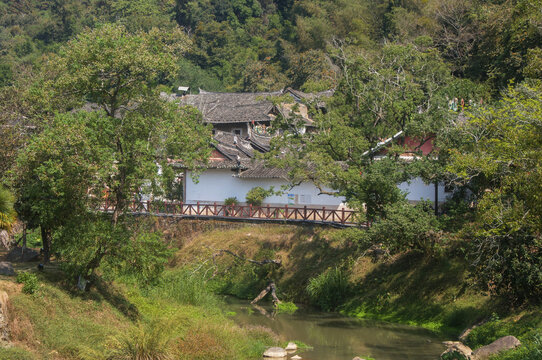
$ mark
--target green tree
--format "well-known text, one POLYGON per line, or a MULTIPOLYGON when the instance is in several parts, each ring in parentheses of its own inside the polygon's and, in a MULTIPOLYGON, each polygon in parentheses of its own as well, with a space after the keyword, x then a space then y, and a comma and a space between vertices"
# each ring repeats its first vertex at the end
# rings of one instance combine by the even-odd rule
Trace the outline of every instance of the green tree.
POLYGON ((436 244, 436 238, 437 220, 434 214, 430 203, 426 202, 417 203, 415 207, 405 201, 391 204, 385 207, 383 217, 373 224, 366 235, 372 242, 381 243, 385 246, 393 253, 397 253, 412 250, 427 254, 431 254, 436 244))
MULTIPOLYGON (((80 106, 90 100, 95 106, 64 115, 57 115, 44 131, 35 137, 21 158, 19 166, 21 175, 17 179, 20 192, 21 209, 29 209, 28 214, 36 218, 39 225, 51 231, 66 225, 75 217, 89 221, 104 222, 101 218, 88 215, 95 207, 95 202, 103 201, 105 190, 113 210, 110 220, 112 231, 101 225, 81 224, 79 236, 69 231, 63 231, 55 249, 63 254, 66 249, 76 249, 80 237, 90 236, 88 241, 83 264, 80 257, 64 256, 68 264, 73 258, 80 275, 91 276, 104 258, 108 261, 116 258, 120 229, 127 229, 125 214, 131 201, 135 199, 145 186, 150 187, 154 194, 160 194, 174 175, 168 164, 168 158, 181 159, 188 168, 206 160, 209 154, 210 129, 202 123, 201 115, 194 109, 167 102, 159 97, 157 85, 176 70, 176 53, 180 48, 172 42, 171 37, 164 38, 157 32, 130 34, 122 26, 106 25, 81 35, 66 45, 48 64, 53 76, 49 83, 54 97, 60 97, 74 106, 80 106), (101 234, 101 240, 83 232, 95 233, 101 229, 105 232, 101 234), (74 142, 63 141, 73 136, 74 142), (66 166, 72 171, 63 171, 66 166)), ((127 236, 138 244, 137 237, 127 236)))
MULTIPOLYGON (((446 87, 451 78, 449 70, 435 50, 426 46, 425 39, 420 39, 419 45, 387 45, 382 52, 374 54, 360 54, 357 48, 341 46, 336 49, 335 58, 342 71, 341 79, 332 99, 315 99, 315 106, 325 100, 327 110, 324 114, 313 108, 316 131, 302 133, 304 119, 290 115, 279 117, 276 126, 281 128, 283 136, 272 140, 274 150, 268 155, 268 161, 274 165, 289 168, 293 181, 311 180, 325 192, 325 186, 336 189, 335 193, 346 197, 347 202, 352 206, 365 209, 370 221, 384 214, 384 207, 388 204, 405 198, 396 185, 420 173, 424 169, 419 162, 408 163, 400 159, 399 155, 408 151, 421 158, 420 149, 408 149, 402 142, 405 136, 417 138, 422 145, 431 139, 438 129, 446 123, 446 113, 444 109, 446 87), (395 134, 399 134, 387 149, 386 157, 378 157, 382 139, 391 139, 395 134)), ((431 155, 426 162, 431 163, 431 155)))
POLYGON ((542 207, 541 203, 542 189, 542 89, 540 83, 522 85, 508 90, 497 104, 485 107, 473 113, 471 118, 459 126, 458 130, 464 139, 458 148, 451 149, 451 163, 447 169, 457 176, 456 182, 467 184, 473 193, 476 206, 476 220, 469 232, 473 239, 472 262, 476 269, 475 273, 480 282, 497 293, 510 295, 512 299, 519 301, 530 299, 537 301, 542 294, 542 258, 541 253, 542 207))
POLYGON ((87 129, 87 124, 98 120, 98 114, 69 114, 57 115, 51 124, 42 132, 34 137, 19 155, 13 174, 13 183, 17 196, 16 209, 19 216, 27 225, 30 229, 40 227, 44 252, 44 262, 48 263, 51 252, 53 232, 62 227, 71 215, 86 212, 90 206, 89 202, 93 199, 86 194, 96 185, 95 179, 100 178, 95 175, 101 171, 99 164, 106 162, 106 159, 99 159, 100 155, 106 158, 108 154, 100 154, 93 146, 99 133, 94 133, 87 129))

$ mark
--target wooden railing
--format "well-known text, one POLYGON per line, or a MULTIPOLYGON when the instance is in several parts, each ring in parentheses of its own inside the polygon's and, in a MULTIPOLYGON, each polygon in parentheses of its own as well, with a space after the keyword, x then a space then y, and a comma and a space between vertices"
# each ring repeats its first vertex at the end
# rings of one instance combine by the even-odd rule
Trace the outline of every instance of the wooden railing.
MULTIPOLYGON (((132 201, 129 205, 129 211, 133 213, 144 214, 167 215, 171 215, 183 217, 206 217, 231 218, 261 220, 278 220, 298 222, 331 223, 345 225, 360 225, 356 218, 356 211, 343 209, 326 209, 326 207, 316 208, 304 206, 305 207, 291 207, 287 205, 278 207, 269 205, 265 206, 212 204, 188 204, 180 202, 164 201, 132 201)), ((99 209, 102 211, 113 211, 113 206, 106 200, 99 209)))

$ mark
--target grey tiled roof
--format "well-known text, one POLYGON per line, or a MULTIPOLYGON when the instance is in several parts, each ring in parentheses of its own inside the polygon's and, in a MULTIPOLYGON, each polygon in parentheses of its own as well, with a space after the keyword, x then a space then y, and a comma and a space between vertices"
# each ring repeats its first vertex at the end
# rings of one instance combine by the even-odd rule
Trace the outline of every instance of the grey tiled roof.
POLYGON ((226 123, 269 122, 271 119, 269 115, 273 108, 273 103, 265 98, 271 96, 278 96, 282 95, 282 91, 272 92, 248 93, 222 93, 206 92, 202 91, 199 95, 186 95, 180 98, 180 105, 191 105, 198 108, 202 113, 205 121, 212 124, 226 123))
POLYGON ((271 178, 288 179, 288 170, 279 168, 266 167, 263 161, 258 161, 252 163, 247 170, 242 171, 238 176, 240 178, 267 178, 267 179, 271 178))
POLYGON ((272 137, 268 136, 259 135, 253 132, 250 132, 249 137, 246 139, 251 142, 252 147, 253 147, 262 152, 266 152, 270 151, 270 144, 271 138, 272 137))
POLYGON ((215 146, 218 150, 228 157, 233 156, 234 159, 238 155, 241 157, 245 157, 252 158, 254 155, 254 149, 249 141, 244 140, 240 135, 236 135, 227 132, 217 131, 214 138, 217 142, 215 146))

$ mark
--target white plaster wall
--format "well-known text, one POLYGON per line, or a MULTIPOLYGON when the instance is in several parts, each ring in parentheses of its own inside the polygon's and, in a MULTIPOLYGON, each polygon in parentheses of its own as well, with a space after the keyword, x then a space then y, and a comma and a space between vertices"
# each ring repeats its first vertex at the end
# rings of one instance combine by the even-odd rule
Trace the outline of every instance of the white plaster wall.
MULTIPOLYGON (((284 180, 278 179, 243 179, 232 176, 236 173, 228 169, 210 169, 200 174, 197 184, 192 178, 190 172, 187 172, 185 200, 186 203, 194 203, 198 202, 205 203, 222 202, 229 197, 235 197, 241 202, 245 202, 247 192, 251 189, 258 186, 268 190, 272 185, 275 190, 281 190, 281 186, 287 184, 284 180)), ((344 200, 344 198, 327 195, 318 195, 319 191, 312 183, 303 183, 289 190, 285 190, 283 194, 279 196, 272 196, 265 199, 263 204, 279 205, 306 206, 328 206, 331 208, 338 207, 344 200)))
MULTIPOLYGON (((407 200, 412 201, 428 200, 433 201, 435 200, 435 188, 434 184, 425 184, 421 178, 416 178, 408 182, 404 182, 398 185, 399 189, 407 193, 407 200)), ((445 192, 445 187, 443 184, 439 184, 438 189, 438 202, 444 202, 447 197, 451 196, 451 193, 445 192)))

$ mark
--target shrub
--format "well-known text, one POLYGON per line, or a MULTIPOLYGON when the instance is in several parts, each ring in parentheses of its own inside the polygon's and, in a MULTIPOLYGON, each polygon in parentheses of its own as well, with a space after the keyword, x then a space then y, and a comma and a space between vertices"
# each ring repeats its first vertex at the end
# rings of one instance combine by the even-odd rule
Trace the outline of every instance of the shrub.
POLYGON ((280 313, 284 313, 291 314, 296 313, 294 312, 298 310, 298 307, 292 302, 282 302, 278 304, 277 305, 277 312, 280 313))
POLYGON ((239 202, 237 198, 235 197, 229 197, 224 200, 224 205, 230 206, 233 205, 237 205, 239 202))
POLYGON ((385 211, 385 216, 374 224, 367 233, 373 241, 385 244, 392 252, 399 252, 409 250, 416 250, 425 253, 429 253, 433 251, 438 237, 436 231, 438 225, 437 220, 427 202, 422 202, 414 206, 406 202, 399 202, 386 206, 385 211))
POLYGON ((24 284, 23 287, 22 291, 27 294, 32 294, 36 292, 39 288, 39 284, 37 276, 34 274, 26 272, 21 272, 17 275, 16 282, 24 284))
POLYGON ((473 265, 473 273, 479 284, 494 293, 506 297, 510 301, 518 304, 528 300, 534 303, 540 303, 542 296, 542 238, 534 233, 536 229, 523 227, 513 228, 518 222, 510 221, 506 230, 498 229, 491 229, 475 230, 475 234, 468 248, 467 258, 473 265))
POLYGON ((246 202, 254 206, 261 206, 262 203, 265 198, 269 196, 269 191, 268 191, 261 187, 253 187, 246 195, 246 202))
POLYGON ((312 303, 327 311, 334 310, 348 294, 350 292, 350 288, 347 277, 340 268, 335 267, 326 270, 326 271, 315 277, 310 279, 306 289, 312 303))

